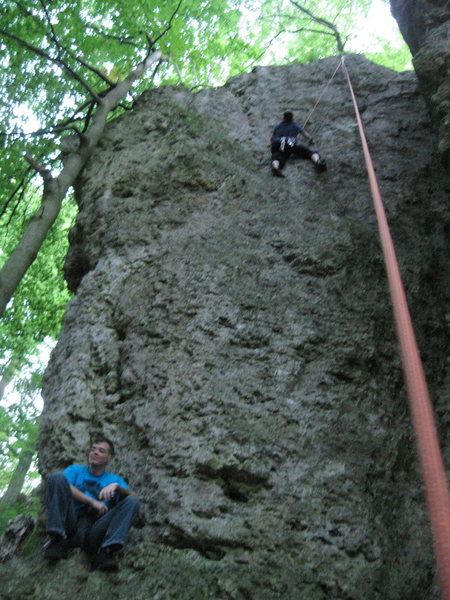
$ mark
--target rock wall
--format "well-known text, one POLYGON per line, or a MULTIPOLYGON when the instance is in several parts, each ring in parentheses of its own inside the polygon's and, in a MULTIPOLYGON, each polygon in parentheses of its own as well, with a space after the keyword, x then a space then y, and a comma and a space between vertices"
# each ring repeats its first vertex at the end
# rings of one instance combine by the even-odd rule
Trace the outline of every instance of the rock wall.
MULTIPOLYGON (((261 68, 232 80, 224 87, 193 94, 182 88, 163 88, 144 93, 132 112, 112 122, 77 186, 79 213, 65 270, 74 295, 45 377, 45 404, 39 444, 42 475, 85 458, 90 435, 99 430, 116 440, 115 470, 127 478, 144 504, 117 577, 88 571, 82 554, 75 553, 50 573, 39 556, 15 562, 2 575, 4 600, 39 598, 64 600, 76 590, 78 600, 104 597, 144 599, 419 600, 436 598, 429 534, 377 230, 353 109, 344 77, 339 72, 323 97, 308 127, 330 167, 318 175, 307 161, 290 161, 284 179, 272 178, 268 166, 268 141, 272 128, 289 107, 302 122, 335 69, 338 58, 312 64, 261 68)), ((429 118, 413 73, 398 74, 353 55, 346 60, 361 110, 393 233, 445 447, 449 412, 445 403, 446 349, 445 315, 448 233, 448 182, 434 158, 429 118)))
POLYGON ((391 10, 398 23, 403 36, 410 49, 413 56, 414 67, 420 83, 421 90, 427 102, 435 129, 438 131, 439 143, 438 147, 446 166, 450 166, 450 12, 450 8, 448 0, 391 0, 391 10))

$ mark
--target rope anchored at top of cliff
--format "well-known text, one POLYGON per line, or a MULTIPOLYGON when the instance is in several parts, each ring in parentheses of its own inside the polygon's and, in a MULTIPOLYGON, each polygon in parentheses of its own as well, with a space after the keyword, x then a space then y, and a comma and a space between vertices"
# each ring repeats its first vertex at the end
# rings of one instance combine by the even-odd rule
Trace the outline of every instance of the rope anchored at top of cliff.
POLYGON ((380 192, 355 95, 344 58, 340 62, 349 87, 354 107, 363 149, 376 214, 396 325, 413 424, 415 432, 433 538, 437 565, 444 600, 450 600, 450 495, 441 452, 439 445, 433 413, 422 364, 417 345, 398 264, 380 192))

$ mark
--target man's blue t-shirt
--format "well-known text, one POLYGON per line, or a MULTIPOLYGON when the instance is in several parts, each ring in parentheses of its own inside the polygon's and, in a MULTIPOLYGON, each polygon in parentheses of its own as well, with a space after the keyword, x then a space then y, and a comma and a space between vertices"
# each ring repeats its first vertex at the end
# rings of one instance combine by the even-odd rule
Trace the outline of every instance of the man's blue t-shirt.
POLYGON ((275 128, 273 134, 273 138, 290 137, 295 137, 303 131, 303 127, 296 122, 287 122, 283 121, 278 124, 275 128))
MULTIPOLYGON (((98 495, 103 488, 112 483, 118 483, 120 487, 128 488, 127 483, 120 477, 115 474, 105 471, 102 475, 98 476, 91 474, 87 466, 74 464, 66 468, 63 473, 68 482, 75 487, 88 496, 100 502, 98 495)), ((109 501, 101 501, 109 508, 121 497, 117 494, 109 501)), ((76 510, 86 507, 86 504, 74 501, 76 510)))

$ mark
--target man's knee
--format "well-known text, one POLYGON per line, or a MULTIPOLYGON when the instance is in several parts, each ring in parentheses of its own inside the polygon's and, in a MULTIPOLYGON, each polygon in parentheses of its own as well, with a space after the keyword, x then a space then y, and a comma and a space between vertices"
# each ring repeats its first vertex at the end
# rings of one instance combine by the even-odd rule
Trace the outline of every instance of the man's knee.
POLYGON ((127 496, 123 501, 129 506, 132 507, 137 510, 139 508, 140 503, 137 497, 129 495, 131 496, 127 496))
POLYGON ((135 514, 138 512, 140 504, 139 499, 133 496, 126 496, 120 503, 124 509, 131 512, 135 514))
POLYGON ((50 487, 67 486, 68 484, 67 480, 62 472, 56 472, 51 474, 48 478, 47 483, 48 487, 50 487))

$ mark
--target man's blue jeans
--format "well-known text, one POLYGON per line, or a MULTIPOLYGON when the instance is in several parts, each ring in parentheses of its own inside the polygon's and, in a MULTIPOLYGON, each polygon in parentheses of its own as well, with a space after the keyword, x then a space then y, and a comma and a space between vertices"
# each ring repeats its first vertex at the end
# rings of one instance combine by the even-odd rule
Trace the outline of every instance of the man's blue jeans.
POLYGON ((47 530, 52 533, 57 533, 67 538, 75 538, 75 545, 80 546, 92 553, 109 546, 123 546, 126 540, 128 532, 139 509, 139 500, 132 496, 127 496, 107 512, 98 518, 92 511, 85 511, 80 515, 76 512, 69 483, 61 472, 50 475, 47 485, 47 497, 48 519, 47 530))

